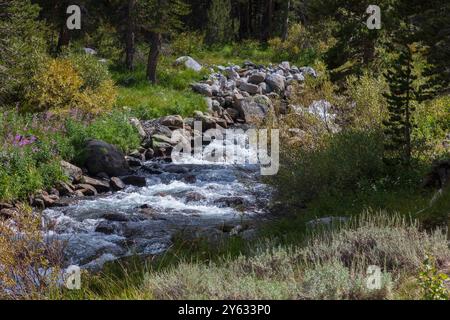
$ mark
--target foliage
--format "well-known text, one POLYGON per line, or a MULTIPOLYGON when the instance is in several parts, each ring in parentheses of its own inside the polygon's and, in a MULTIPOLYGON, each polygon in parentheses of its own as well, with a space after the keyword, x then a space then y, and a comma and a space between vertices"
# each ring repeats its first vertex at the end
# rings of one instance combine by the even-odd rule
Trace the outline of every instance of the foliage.
POLYGON ((231 17, 231 0, 212 0, 209 6, 207 14, 208 18, 208 22, 206 27, 207 33, 206 42, 209 44, 226 43, 232 40, 235 30, 233 29, 234 25, 233 19, 231 17))
POLYGON ((427 255, 420 272, 419 277, 419 284, 423 291, 423 300, 449 300, 449 293, 445 285, 445 282, 448 278, 448 276, 437 271, 435 259, 431 256, 427 255))
POLYGON ((28 103, 27 111, 44 111, 51 110, 57 112, 67 112, 73 109, 80 109, 87 113, 96 114, 110 110, 115 102, 116 98, 116 91, 112 81, 108 79, 108 74, 104 69, 88 58, 75 57, 76 67, 71 59, 63 58, 53 59, 33 77, 33 81, 34 85, 32 90, 29 90, 27 97, 29 102, 28 103), (83 76, 78 73, 82 72, 83 76))
POLYGON ((13 103, 22 99, 24 91, 31 86, 30 81, 36 69, 43 61, 46 57, 46 45, 42 36, 45 25, 40 21, 38 21, 39 7, 28 0, 21 1, 9 0, 0 0, 0 6, 1 10, 0 15, 0 106, 9 103, 13 103))
POLYGON ((60 135, 54 131, 58 129, 58 124, 47 122, 42 122, 43 118, 33 117, 22 118, 11 113, 7 114, 0 114, 0 123, 3 127, 0 131, 0 139, 4 140, 0 150, 0 200, 7 201, 19 199, 25 199, 37 190, 46 188, 53 185, 58 181, 63 180, 64 176, 59 165, 59 152, 67 146, 63 143, 57 143, 62 140, 60 135))
POLYGON ((174 37, 170 45, 172 52, 175 56, 196 55, 201 52, 204 48, 204 35, 198 32, 182 32, 174 37))
POLYGON ((346 89, 349 102, 352 106, 352 109, 348 111, 347 117, 351 118, 351 123, 352 127, 363 130, 381 129, 383 121, 387 119, 387 106, 383 94, 387 89, 387 85, 383 78, 379 76, 377 77, 372 76, 368 73, 365 73, 360 77, 353 75, 347 78, 346 89))
POLYGON ((412 151, 411 138, 414 127, 414 115, 415 107, 413 102, 420 99, 419 92, 414 89, 414 83, 417 78, 413 73, 413 50, 412 46, 406 46, 401 52, 392 70, 384 74, 390 89, 390 93, 385 95, 388 103, 389 117, 384 123, 386 140, 385 147, 385 161, 389 164, 394 165, 399 164, 406 165, 410 165, 412 151))
POLYGON ((309 200, 321 194, 350 191, 356 188, 368 187, 374 182, 383 177, 385 173, 382 158, 383 151, 382 136, 379 132, 349 131, 344 131, 333 136, 325 137, 323 143, 312 149, 300 149, 285 151, 279 174, 273 178, 272 182, 276 185, 282 198, 298 201, 304 201, 309 200))
POLYGON ((51 238, 45 239, 41 231, 42 220, 40 216, 32 212, 31 208, 22 205, 16 215, 8 221, 0 220, 0 297, 3 299, 43 299, 49 296, 54 289, 56 291, 62 265, 62 244, 51 238))
POLYGON ((300 24, 293 24, 290 28, 286 41, 284 41, 280 38, 274 38, 268 41, 269 47, 273 53, 273 59, 276 61, 290 61, 294 63, 299 63, 302 65, 312 65, 319 56, 319 40, 316 34, 313 35, 307 28, 300 24))
POLYGON ((201 260, 182 258, 162 269, 158 269, 159 260, 149 262, 129 278, 137 281, 120 282, 110 274, 102 274, 97 277, 76 296, 68 295, 68 298, 115 298, 119 297, 133 299, 390 299, 400 284, 404 275, 413 275, 419 270, 423 253, 429 250, 436 254, 440 262, 450 258, 450 253, 446 243, 446 237, 443 232, 437 231, 431 234, 420 230, 416 222, 410 222, 400 217, 384 213, 369 212, 331 232, 317 232, 311 235, 309 242, 303 245, 298 243, 292 246, 279 245, 277 239, 257 241, 250 244, 249 251, 236 257, 225 254, 213 260, 201 260), (366 287, 367 267, 373 264, 378 265, 382 270, 382 288, 378 290, 370 290, 366 287))

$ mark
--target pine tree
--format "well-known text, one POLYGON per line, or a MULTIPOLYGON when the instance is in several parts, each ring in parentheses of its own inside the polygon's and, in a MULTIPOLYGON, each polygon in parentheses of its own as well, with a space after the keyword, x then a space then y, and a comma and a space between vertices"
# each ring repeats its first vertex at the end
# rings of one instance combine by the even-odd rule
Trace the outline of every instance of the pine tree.
POLYGON ((139 27, 149 41, 150 48, 147 67, 147 79, 154 84, 157 82, 156 72, 159 56, 161 51, 162 39, 163 34, 167 34, 179 29, 183 26, 182 17, 188 14, 190 10, 189 6, 182 0, 138 0, 136 4, 136 12, 138 12, 138 17, 137 22, 139 27))
POLYGON ((231 15, 231 0, 212 0, 207 14, 208 18, 206 40, 207 44, 221 43, 225 43, 231 40, 234 31, 233 28, 233 23, 231 15))
POLYGON ((412 148, 411 139, 412 131, 414 127, 413 122, 413 117, 414 109, 413 101, 420 100, 420 94, 414 85, 417 78, 413 73, 413 46, 407 45, 401 52, 392 69, 384 74, 390 88, 390 92, 384 95, 388 103, 389 116, 388 120, 384 121, 386 142, 385 143, 385 162, 390 165, 402 165, 409 166, 411 161, 412 148))

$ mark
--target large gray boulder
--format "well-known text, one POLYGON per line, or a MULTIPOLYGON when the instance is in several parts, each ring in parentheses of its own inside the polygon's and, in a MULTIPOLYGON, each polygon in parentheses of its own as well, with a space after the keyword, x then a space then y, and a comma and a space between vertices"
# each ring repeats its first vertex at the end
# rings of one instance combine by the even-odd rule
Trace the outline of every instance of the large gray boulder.
POLYGON ((281 75, 277 74, 272 74, 268 76, 267 77, 265 81, 270 87, 272 90, 278 93, 280 93, 284 91, 285 89, 285 77, 281 75))
POLYGON ((273 111, 273 105, 270 99, 263 95, 256 95, 258 96, 250 97, 246 98, 240 102, 236 109, 239 111, 240 117, 244 119, 246 123, 251 124, 260 124, 266 117, 270 111, 273 111))
POLYGON ((192 57, 188 56, 182 56, 175 61, 175 65, 183 65, 188 69, 190 69, 198 72, 202 70, 202 66, 195 60, 192 57))
POLYGON ((263 82, 264 82, 266 78, 266 74, 263 72, 258 72, 249 76, 248 82, 252 84, 258 85, 263 82))
POLYGON ((205 96, 210 97, 213 95, 211 86, 207 84, 203 83, 196 83, 192 85, 192 89, 196 92, 205 96))
POLYGON ((123 153, 114 146, 103 141, 99 140, 90 140, 86 142, 85 151, 85 158, 84 165, 90 174, 95 176, 101 173, 105 173, 111 177, 118 176, 123 176, 130 173, 130 169, 123 153))
POLYGON ((259 87, 257 85, 245 82, 241 82, 240 86, 239 87, 241 90, 249 93, 253 95, 258 93, 259 89, 259 87))

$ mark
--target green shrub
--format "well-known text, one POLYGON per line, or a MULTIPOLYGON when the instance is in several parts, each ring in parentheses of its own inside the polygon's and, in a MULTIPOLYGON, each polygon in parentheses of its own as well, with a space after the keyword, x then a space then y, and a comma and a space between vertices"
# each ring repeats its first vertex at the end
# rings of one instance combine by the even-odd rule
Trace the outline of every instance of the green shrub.
POLYGON ((113 113, 103 115, 95 119, 91 123, 87 124, 69 119, 66 124, 66 134, 68 140, 73 147, 72 155, 74 159, 78 159, 82 152, 86 139, 98 139, 114 145, 121 149, 124 152, 128 152, 139 147, 140 143, 140 138, 138 132, 129 122, 129 115, 126 113, 118 111, 111 112, 113 113))
POLYGON ((197 32, 182 32, 174 38, 170 45, 172 52, 175 56, 195 55, 199 53, 203 50, 204 44, 204 35, 197 32))
POLYGON ((387 118, 387 104, 383 94, 387 89, 387 85, 383 78, 381 77, 376 78, 367 73, 366 73, 359 77, 355 76, 350 76, 347 80, 346 86, 348 98, 350 99, 349 103, 354 105, 353 107, 347 116, 350 118, 351 125, 355 128, 363 130, 381 129, 383 121, 387 118))
POLYGON ((419 277, 419 284, 423 292, 423 300, 449 300, 450 298, 449 293, 446 287, 445 282, 448 278, 447 274, 439 273, 436 267, 435 259, 431 256, 427 255, 420 272, 419 277))
POLYGON ((74 68, 82 79, 83 81, 82 90, 88 89, 95 90, 104 82, 111 79, 108 69, 106 64, 99 62, 97 57, 85 53, 77 54, 72 53, 67 56, 74 68))
POLYGON ((344 131, 334 135, 325 137, 323 143, 315 148, 288 150, 290 154, 284 153, 279 174, 273 177, 270 181, 275 184, 281 197, 286 200, 303 201, 308 201, 321 194, 340 192, 353 192, 357 189, 370 185, 385 175, 382 158, 383 150, 382 135, 378 132, 350 131, 344 131))

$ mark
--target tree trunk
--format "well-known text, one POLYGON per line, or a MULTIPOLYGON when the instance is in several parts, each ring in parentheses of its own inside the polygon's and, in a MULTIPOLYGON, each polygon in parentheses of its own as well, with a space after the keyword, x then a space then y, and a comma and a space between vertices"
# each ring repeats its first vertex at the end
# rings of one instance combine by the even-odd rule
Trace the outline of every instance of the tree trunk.
POLYGON ((60 30, 57 46, 56 49, 57 54, 61 52, 62 48, 63 47, 69 45, 70 41, 70 31, 67 29, 66 22, 64 19, 60 30))
POLYGON ((127 24, 126 37, 126 66, 128 70, 134 70, 134 64, 135 42, 135 30, 134 15, 134 11, 136 3, 136 0, 129 0, 128 3, 127 24))
POLYGON ((161 48, 161 41, 162 37, 160 33, 154 32, 150 32, 150 50, 148 59, 147 72, 147 78, 152 84, 156 84, 157 82, 156 72, 157 68, 158 59, 160 54, 161 48))
POLYGON ((273 0, 266 0, 266 6, 261 25, 266 27, 265 28, 263 34, 262 41, 266 41, 270 39, 272 37, 273 27, 273 22, 272 24, 273 19, 273 15, 274 5, 273 0))
POLYGON ((284 13, 283 22, 282 40, 285 41, 286 41, 288 37, 289 27, 289 16, 291 4, 291 2, 290 0, 286 0, 286 5, 284 13))

